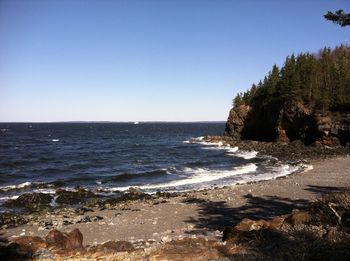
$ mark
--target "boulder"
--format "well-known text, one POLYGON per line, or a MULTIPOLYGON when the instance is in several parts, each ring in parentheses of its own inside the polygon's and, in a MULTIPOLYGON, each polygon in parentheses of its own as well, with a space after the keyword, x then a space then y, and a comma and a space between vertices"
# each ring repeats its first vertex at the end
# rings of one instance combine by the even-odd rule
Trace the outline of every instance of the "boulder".
POLYGON ((53 246, 59 248, 64 248, 66 247, 67 237, 65 234, 55 229, 53 230, 51 230, 45 238, 46 241, 49 246, 53 246))
POLYGON ((36 210, 49 207, 52 200, 52 196, 48 194, 40 193, 25 193, 20 196, 16 199, 7 201, 3 204, 5 207, 18 208, 24 208, 30 210, 36 210))
POLYGON ((270 220, 253 220, 246 218, 245 218, 239 223, 235 226, 235 229, 241 231, 248 231, 266 229, 278 229, 282 226, 285 219, 285 217, 283 216, 277 216, 270 220))
POLYGON ((63 233, 59 231, 54 229, 55 230, 51 230, 45 238, 46 242, 49 246, 53 246, 57 248, 66 249, 70 249, 68 250, 81 248, 83 245, 83 236, 79 229, 75 229, 68 233, 63 233))
POLYGON ((135 188, 130 187, 118 200, 121 201, 136 200, 140 200, 151 199, 152 197, 151 195, 144 193, 142 190, 135 188))
POLYGON ((292 211, 292 215, 291 213, 286 219, 286 222, 294 226, 296 225, 300 225, 309 223, 311 220, 311 216, 308 212, 297 210, 299 209, 296 209, 292 211))
POLYGON ((131 251, 135 250, 133 244, 127 241, 109 241, 104 243, 99 247, 105 252, 120 252, 131 251))
POLYGON ((40 249, 43 249, 47 247, 47 242, 46 244, 45 240, 40 237, 34 236, 22 236, 20 237, 15 239, 14 241, 18 246, 17 245, 17 250, 22 253, 34 253, 40 249))
POLYGON ((86 190, 83 188, 78 187, 73 191, 58 189, 56 192, 57 197, 56 200, 57 203, 62 204, 70 205, 79 204, 86 202, 89 198, 90 199, 98 197, 93 192, 86 190))
POLYGON ((267 229, 272 230, 277 230, 281 228, 285 220, 286 216, 277 216, 270 220, 253 220, 246 218, 242 219, 236 226, 232 228, 232 227, 225 228, 223 232, 223 241, 228 241, 226 240, 235 241, 239 241, 246 236, 248 232, 253 231, 263 230, 267 229))
POLYGON ((66 234, 66 236, 67 238, 65 247, 68 249, 74 249, 81 248, 83 245, 83 236, 79 229, 75 229, 70 232, 66 234))

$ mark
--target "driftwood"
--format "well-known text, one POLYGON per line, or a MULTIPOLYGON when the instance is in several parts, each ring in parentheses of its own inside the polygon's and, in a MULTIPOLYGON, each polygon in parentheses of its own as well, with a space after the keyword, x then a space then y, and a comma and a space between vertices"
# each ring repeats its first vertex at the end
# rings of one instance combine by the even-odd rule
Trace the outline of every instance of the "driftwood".
POLYGON ((338 223, 340 224, 342 223, 342 219, 338 212, 332 207, 334 207, 338 206, 334 203, 329 203, 328 205, 329 207, 336 216, 338 219, 338 223))

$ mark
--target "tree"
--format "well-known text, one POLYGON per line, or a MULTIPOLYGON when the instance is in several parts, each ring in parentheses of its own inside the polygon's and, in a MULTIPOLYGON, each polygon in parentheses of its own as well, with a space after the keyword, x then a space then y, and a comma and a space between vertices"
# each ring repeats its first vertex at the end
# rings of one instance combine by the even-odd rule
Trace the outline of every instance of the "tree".
POLYGON ((234 99, 233 102, 233 107, 237 107, 243 104, 244 104, 242 97, 242 94, 240 93, 238 93, 234 99))
POLYGON ((328 11, 327 14, 324 15, 325 19, 333 22, 334 23, 341 25, 342 27, 350 25, 350 14, 345 13, 344 11, 340 9, 333 13, 333 12, 328 11))

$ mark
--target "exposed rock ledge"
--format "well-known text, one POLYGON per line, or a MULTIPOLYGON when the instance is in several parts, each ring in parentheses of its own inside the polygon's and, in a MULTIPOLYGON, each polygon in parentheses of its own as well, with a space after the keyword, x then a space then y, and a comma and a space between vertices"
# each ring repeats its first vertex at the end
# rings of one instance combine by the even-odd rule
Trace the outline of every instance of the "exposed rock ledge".
POLYGON ((294 101, 284 104, 271 103, 264 106, 257 106, 243 105, 237 106, 231 109, 226 125, 225 135, 238 139, 244 139, 262 141, 278 141, 284 143, 288 143, 297 140, 301 140, 305 145, 328 146, 350 146, 350 112, 340 112, 322 111, 316 110, 311 106, 298 101, 294 101))

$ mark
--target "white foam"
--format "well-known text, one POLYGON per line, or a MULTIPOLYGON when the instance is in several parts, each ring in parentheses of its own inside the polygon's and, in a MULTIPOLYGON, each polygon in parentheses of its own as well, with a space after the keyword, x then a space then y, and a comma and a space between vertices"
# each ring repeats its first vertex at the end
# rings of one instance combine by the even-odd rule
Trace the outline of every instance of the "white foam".
POLYGON ((204 138, 204 136, 201 136, 196 138, 192 138, 189 140, 183 141, 183 143, 188 143, 186 144, 191 143, 202 143, 202 142, 204 138))
POLYGON ((258 153, 257 151, 239 151, 235 153, 234 156, 239 157, 246 159, 252 159, 256 157, 258 153))
MULTIPOLYGON (((211 170, 200 168, 197 169, 187 168, 185 170, 189 175, 189 177, 184 179, 173 181, 166 183, 156 184, 152 185, 148 185, 136 186, 143 190, 149 190, 167 188, 183 186, 216 181, 222 179, 232 177, 232 176, 245 174, 255 172, 258 167, 254 164, 251 163, 243 166, 236 167, 232 170, 227 170, 223 171, 217 170, 211 170)), ((113 191, 122 191, 129 190, 130 186, 126 187, 120 187, 112 188, 113 191)))
POLYGON ((57 192, 53 189, 47 189, 44 188, 40 189, 36 189, 32 191, 34 192, 46 194, 54 194, 57 192))
POLYGON ((207 146, 202 149, 213 150, 211 149, 218 150, 224 150, 231 155, 234 156, 246 159, 252 159, 256 157, 258 153, 257 151, 246 151, 242 150, 241 152, 237 146, 233 147, 229 146, 231 145, 225 145, 222 141, 216 142, 208 142, 204 141, 204 137, 197 137, 199 138, 194 138, 188 141, 185 141, 185 143, 195 143, 207 146))
POLYGON ((293 166, 285 164, 284 164, 271 170, 265 173, 262 173, 256 176, 247 176, 243 179, 239 181, 235 182, 235 184, 244 184, 254 182, 264 181, 271 180, 281 177, 284 177, 289 175, 295 172, 301 168, 298 166, 293 166))
POLYGON ((50 141, 55 142, 59 142, 61 140, 57 139, 53 139, 50 141))
POLYGON ((309 165, 303 164, 302 167, 304 168, 303 171, 303 172, 307 172, 314 169, 313 165, 309 165))
POLYGON ((228 153, 233 153, 237 152, 239 148, 237 147, 231 147, 226 149, 228 153))
POLYGON ((21 183, 16 185, 12 185, 0 187, 0 189, 5 191, 19 189, 27 187, 32 185, 32 183, 30 182, 23 182, 25 183, 21 183))
POLYGON ((14 196, 10 196, 0 197, 0 201, 14 200, 18 198, 19 196, 20 195, 16 195, 14 196))

